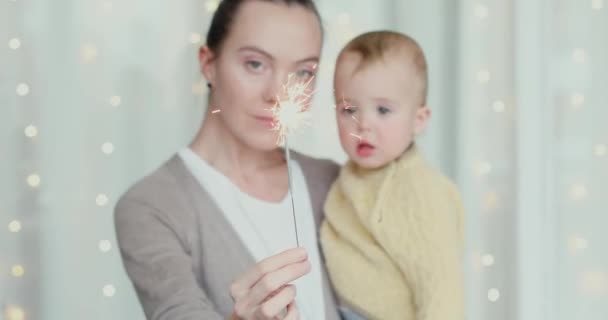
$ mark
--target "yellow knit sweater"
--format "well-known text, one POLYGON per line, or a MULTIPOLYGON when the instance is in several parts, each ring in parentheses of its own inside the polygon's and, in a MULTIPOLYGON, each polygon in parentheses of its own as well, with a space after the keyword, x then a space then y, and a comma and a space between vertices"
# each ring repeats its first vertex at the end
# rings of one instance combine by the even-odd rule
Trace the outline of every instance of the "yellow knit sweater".
POLYGON ((426 164, 414 145, 402 156, 381 169, 365 170, 350 162, 343 167, 337 180, 332 187, 325 204, 326 219, 321 227, 321 240, 330 277, 341 303, 368 319, 433 320, 464 320, 464 306, 463 275, 460 261, 463 248, 463 208, 456 186, 446 178, 426 164))

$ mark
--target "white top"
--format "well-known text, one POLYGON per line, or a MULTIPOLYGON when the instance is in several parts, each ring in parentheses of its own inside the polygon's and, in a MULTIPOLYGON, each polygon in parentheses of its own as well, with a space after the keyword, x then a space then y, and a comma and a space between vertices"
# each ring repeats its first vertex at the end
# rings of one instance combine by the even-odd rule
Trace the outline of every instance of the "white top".
MULTIPOLYGON (((253 197, 242 191, 225 176, 198 156, 190 148, 184 148, 178 153, 188 169, 203 187, 212 197, 256 261, 260 261, 267 257, 281 252, 287 249, 296 247, 296 242, 291 200, 289 193, 280 203, 268 202, 253 197)), ((313 212, 304 175, 297 161, 291 160, 289 164, 291 168, 295 209, 300 246, 306 248, 311 266, 311 272, 294 282, 297 288, 296 299, 302 320, 325 320, 320 259, 313 212)))

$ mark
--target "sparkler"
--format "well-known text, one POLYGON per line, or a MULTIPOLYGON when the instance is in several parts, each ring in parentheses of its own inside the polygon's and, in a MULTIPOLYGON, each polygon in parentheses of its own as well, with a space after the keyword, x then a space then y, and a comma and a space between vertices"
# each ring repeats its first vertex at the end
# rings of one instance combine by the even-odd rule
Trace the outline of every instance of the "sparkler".
POLYGON ((277 145, 284 147, 286 162, 287 160, 288 178, 288 185, 292 206, 292 213, 297 246, 300 247, 297 225, 293 192, 294 189, 293 184, 290 164, 289 135, 303 125, 308 124, 309 112, 308 114, 309 105, 313 92, 310 92, 309 86, 314 77, 305 82, 292 82, 293 78, 293 74, 289 74, 287 83, 282 87, 282 97, 277 95, 277 102, 274 107, 269 110, 272 112, 274 123, 272 130, 278 131, 277 145))

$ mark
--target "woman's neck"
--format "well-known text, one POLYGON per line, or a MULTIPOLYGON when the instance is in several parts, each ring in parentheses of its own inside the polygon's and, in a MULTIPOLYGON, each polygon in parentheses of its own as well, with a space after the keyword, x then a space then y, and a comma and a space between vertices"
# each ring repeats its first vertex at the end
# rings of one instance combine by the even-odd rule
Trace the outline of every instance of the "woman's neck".
POLYGON ((236 137, 215 117, 211 117, 207 116, 190 147, 196 154, 225 175, 234 179, 239 180, 254 176, 255 173, 262 172, 274 169, 284 164, 284 158, 279 149, 269 151, 253 149, 245 144, 236 137))

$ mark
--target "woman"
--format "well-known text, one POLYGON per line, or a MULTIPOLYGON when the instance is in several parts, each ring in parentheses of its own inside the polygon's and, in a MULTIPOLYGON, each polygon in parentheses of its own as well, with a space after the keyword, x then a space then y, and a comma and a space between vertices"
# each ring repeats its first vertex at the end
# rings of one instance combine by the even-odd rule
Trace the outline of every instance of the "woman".
POLYGON ((115 226, 124 264, 148 319, 265 319, 338 319, 336 307, 317 245, 316 232, 322 217, 322 206, 328 189, 338 172, 337 166, 330 161, 313 159, 294 152, 292 164, 294 184, 301 248, 286 250, 295 246, 288 189, 287 164, 280 149, 276 145, 277 132, 271 130, 273 123, 269 109, 274 106, 289 75, 300 81, 311 81, 320 56, 322 33, 319 16, 312 0, 223 0, 214 15, 205 46, 199 52, 200 67, 210 89, 208 112, 193 142, 150 175, 137 183, 119 200, 115 210, 115 226), (294 280, 298 286, 297 296, 292 284, 294 280))

